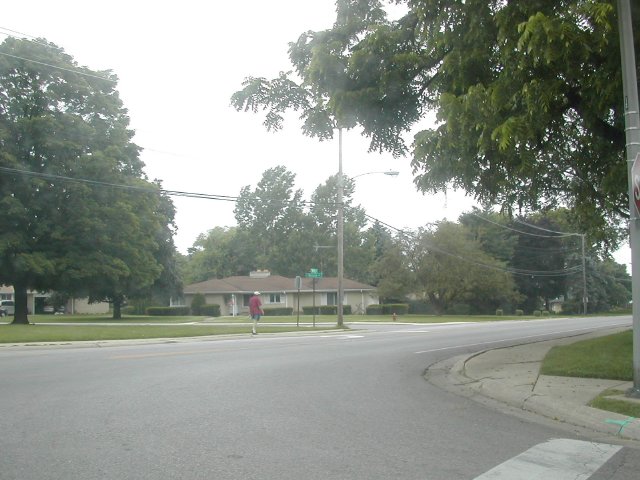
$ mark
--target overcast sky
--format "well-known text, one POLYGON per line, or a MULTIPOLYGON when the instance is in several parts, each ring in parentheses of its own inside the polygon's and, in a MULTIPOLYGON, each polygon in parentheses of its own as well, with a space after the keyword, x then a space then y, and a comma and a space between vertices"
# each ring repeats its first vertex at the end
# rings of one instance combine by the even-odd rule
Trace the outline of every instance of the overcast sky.
MULTIPOLYGON (((246 185, 255 186, 266 169, 283 164, 296 175, 296 187, 302 189, 308 199, 314 189, 338 170, 338 140, 322 142, 302 136, 298 119, 292 114, 282 132, 270 133, 263 127, 261 115, 236 112, 230 105, 230 98, 247 76, 273 77, 292 68, 287 57, 288 43, 306 31, 330 28, 335 18, 335 0, 252 0, 221 2, 204 2, 195 0, 143 2, 115 0, 104 2, 72 0, 23 0, 3 3, 0 40, 6 39, 7 29, 48 40, 62 47, 80 64, 95 70, 113 70, 119 77, 118 88, 136 134, 134 141, 145 149, 142 155, 148 177, 160 179, 165 189, 234 196, 246 185)), ((453 220, 476 204, 461 192, 425 196, 415 191, 409 157, 394 159, 390 154, 368 153, 368 141, 361 136, 358 129, 344 133, 343 168, 346 175, 355 176, 366 172, 396 170, 400 176, 366 175, 356 180, 356 202, 364 207, 368 214, 398 228, 415 228, 443 218, 453 220)), ((233 203, 196 199, 174 198, 177 211, 177 247, 184 254, 198 235, 216 226, 234 226, 233 203)))

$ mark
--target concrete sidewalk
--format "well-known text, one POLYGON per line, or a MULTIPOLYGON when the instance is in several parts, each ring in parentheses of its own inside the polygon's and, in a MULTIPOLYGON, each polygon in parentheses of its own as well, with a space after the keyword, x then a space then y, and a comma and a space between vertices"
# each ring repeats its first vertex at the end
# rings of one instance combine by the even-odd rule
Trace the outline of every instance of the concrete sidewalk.
MULTIPOLYGON (((555 345, 563 345, 615 332, 608 331, 599 333, 484 351, 470 356, 466 355, 450 359, 430 366, 425 375, 427 380, 448 390, 471 396, 480 395, 529 412, 601 433, 609 434, 632 440, 640 440, 640 420, 586 406, 590 401, 605 390, 611 388, 626 391, 632 387, 633 383, 608 380, 547 376, 539 374, 541 363, 548 351, 555 345)), ((624 397, 625 401, 640 401, 624 397)))

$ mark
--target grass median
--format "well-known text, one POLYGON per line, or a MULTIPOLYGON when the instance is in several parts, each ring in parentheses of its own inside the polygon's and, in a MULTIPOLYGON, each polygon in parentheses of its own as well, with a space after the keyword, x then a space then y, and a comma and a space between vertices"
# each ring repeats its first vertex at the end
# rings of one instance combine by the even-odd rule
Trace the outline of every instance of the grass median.
MULTIPOLYGON (((602 337, 586 340, 563 346, 556 346, 549 351, 543 362, 540 373, 546 375, 607 379, 625 381, 633 381, 632 330, 602 337)), ((588 404, 593 407, 634 417, 640 417, 640 404, 625 400, 623 391, 611 389, 603 392, 588 404)))
MULTIPOLYGON (((232 326, 197 324, 189 325, 168 324, 164 325, 133 325, 129 324, 115 325, 89 325, 83 324, 69 325, 34 324, 36 325, 0 325, 0 343, 49 343, 58 342, 145 339, 154 339, 241 334, 250 335, 251 330, 250 326, 232 326)), ((258 332, 262 334, 271 333, 325 331, 334 329, 327 328, 297 327, 295 324, 291 326, 260 326, 258 332)))

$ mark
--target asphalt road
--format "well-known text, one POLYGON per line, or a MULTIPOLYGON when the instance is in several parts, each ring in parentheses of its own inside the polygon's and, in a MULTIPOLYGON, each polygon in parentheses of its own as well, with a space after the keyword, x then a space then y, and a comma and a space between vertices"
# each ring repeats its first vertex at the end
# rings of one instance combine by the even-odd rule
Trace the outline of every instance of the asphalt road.
MULTIPOLYGON (((559 423, 514 415, 438 389, 424 380, 423 373, 431 363, 462 353, 624 324, 630 325, 629 317, 449 325, 360 325, 348 334, 319 334, 291 336, 261 335, 241 338, 76 348, 69 346, 0 348, 0 479, 7 479, 324 479, 476 479, 488 471, 554 439, 583 440, 612 443, 611 439, 589 438, 585 432, 573 431, 559 423)), ((572 478, 635 480, 640 466, 638 451, 624 445, 596 475, 572 478)))

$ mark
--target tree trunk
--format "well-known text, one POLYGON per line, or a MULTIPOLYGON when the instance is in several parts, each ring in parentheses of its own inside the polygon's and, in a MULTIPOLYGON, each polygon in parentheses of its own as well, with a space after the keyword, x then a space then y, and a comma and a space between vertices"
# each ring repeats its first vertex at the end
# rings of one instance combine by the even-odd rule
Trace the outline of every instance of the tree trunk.
POLYGON ((14 283, 14 301, 15 307, 14 318, 11 324, 29 324, 28 316, 27 299, 27 289, 26 285, 18 283, 14 283))
POLYGON ((113 306, 113 317, 111 317, 115 320, 120 320, 122 317, 121 312, 122 298, 120 297, 116 297, 118 298, 114 298, 112 302, 113 306))

